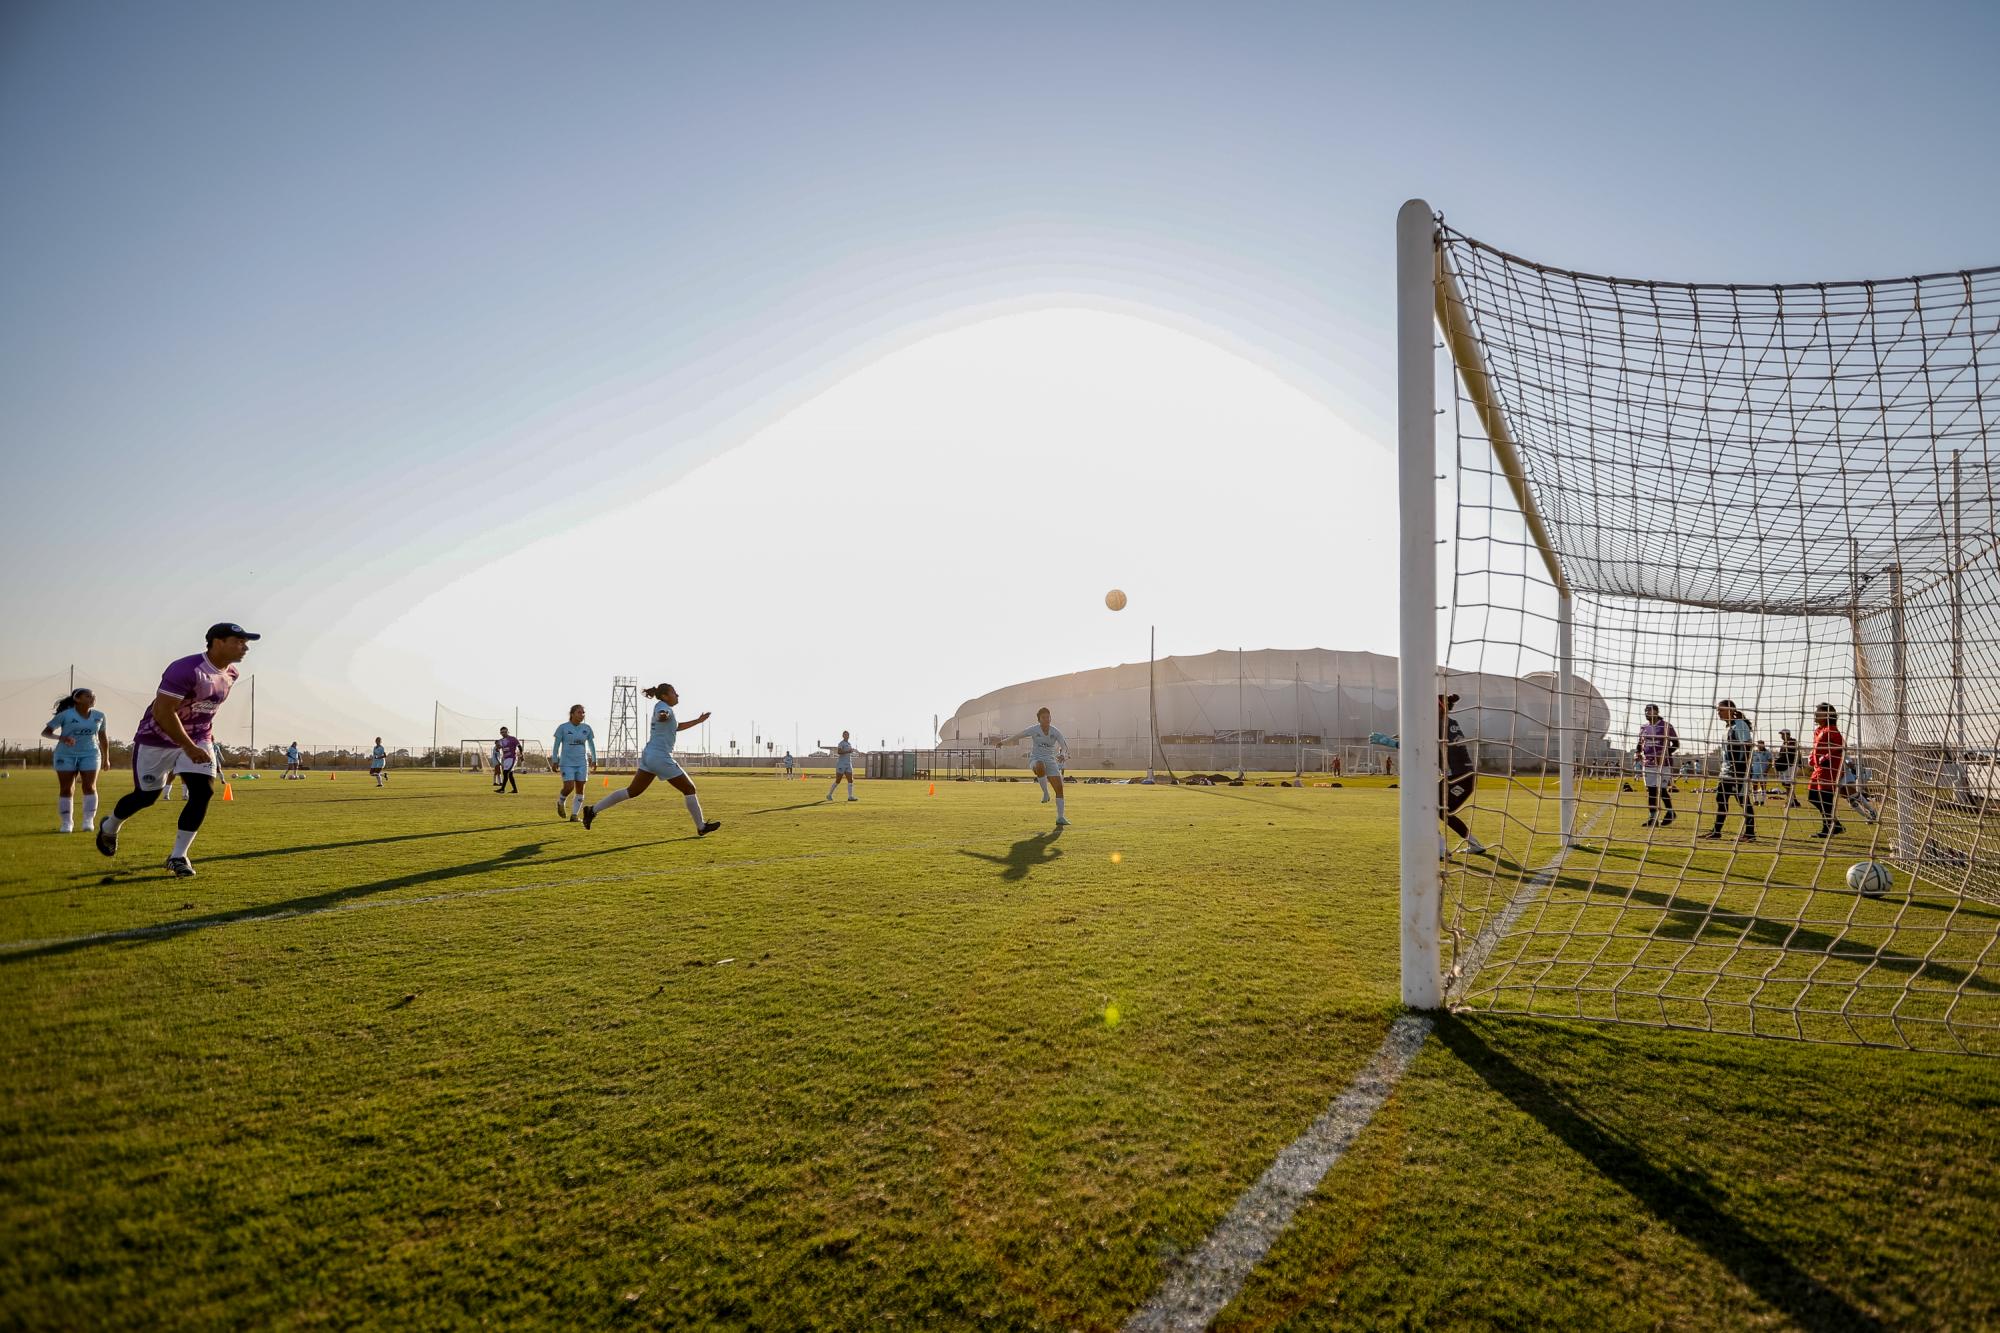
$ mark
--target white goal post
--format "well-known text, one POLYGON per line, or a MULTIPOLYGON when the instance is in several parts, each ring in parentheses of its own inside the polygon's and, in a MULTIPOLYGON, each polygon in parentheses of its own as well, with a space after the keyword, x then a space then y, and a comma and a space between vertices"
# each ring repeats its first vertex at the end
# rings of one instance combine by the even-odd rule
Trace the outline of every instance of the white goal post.
POLYGON ((1880 280, 1755 285, 1615 279, 1523 259, 1455 231, 1419 199, 1397 215, 1401 949, 1403 1003, 2000 1056, 2000 607, 2000 267, 1880 280), (1449 697, 1453 732, 1450 802, 1438 779, 1446 748, 1438 702, 1449 697), (1441 846, 1441 818, 1461 840, 1441 846))

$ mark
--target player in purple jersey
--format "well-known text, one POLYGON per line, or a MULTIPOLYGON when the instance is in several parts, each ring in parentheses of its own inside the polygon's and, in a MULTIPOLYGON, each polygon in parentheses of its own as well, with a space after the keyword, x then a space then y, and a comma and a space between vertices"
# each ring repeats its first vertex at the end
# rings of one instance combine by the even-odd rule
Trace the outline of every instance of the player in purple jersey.
POLYGON ((521 751, 521 741, 509 733, 504 725, 500 728, 501 736, 495 747, 495 793, 499 794, 511 788, 513 794, 519 794, 515 771, 521 751))
POLYGON ((122 824, 159 799, 169 775, 178 773, 189 794, 166 867, 181 878, 196 874, 187 853, 205 818, 219 770, 211 738, 215 712, 228 696, 239 674, 237 665, 248 653, 249 643, 261 637, 232 622, 220 622, 207 630, 205 652, 176 660, 165 669, 154 701, 136 731, 133 757, 134 789, 118 801, 112 814, 98 825, 96 847, 104 856, 115 856, 122 824))
POLYGON ((1644 710, 1645 723, 1639 730, 1635 752, 1641 769, 1649 813, 1641 827, 1665 826, 1674 822, 1676 815, 1672 801, 1672 757, 1681 747, 1675 727, 1665 720, 1657 704, 1647 704, 1644 710))

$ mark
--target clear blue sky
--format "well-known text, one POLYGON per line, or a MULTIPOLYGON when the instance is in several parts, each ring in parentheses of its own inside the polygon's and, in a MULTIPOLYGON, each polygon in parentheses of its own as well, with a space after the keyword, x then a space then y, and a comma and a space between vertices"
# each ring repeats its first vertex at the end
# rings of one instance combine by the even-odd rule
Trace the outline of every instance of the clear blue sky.
MULTIPOLYGON (((389 620, 508 553, 648 496, 886 351, 985 308, 1053 301, 1145 311, 1275 371, 1368 437, 1390 439, 1391 222, 1402 199, 1422 194, 1471 234, 1536 258, 1603 273, 1750 281, 1889 276, 2000 260, 2000 6, 1989 4, 1160 5, 96 4, 67 0, 0 10, 0 428, 5 430, 4 639, 0 698, 0 734, 21 736, 37 680, 75 661, 104 679, 142 686, 212 618, 235 617, 272 633, 254 661, 299 728, 428 731, 427 700, 453 678, 409 662, 386 682, 358 664, 389 620)), ((649 675, 690 636, 783 639, 788 631, 698 600, 729 514, 689 515, 675 553, 634 536, 628 568, 600 545, 560 556, 581 577, 631 579, 658 597, 631 625, 565 631, 548 589, 496 613, 526 652, 587 635, 575 693, 599 707, 605 663, 649 675)), ((825 719, 835 697, 856 701, 858 732, 899 734, 1014 676, 900 666, 902 698, 868 696, 861 644, 779 703, 728 696, 728 657, 705 658, 712 698, 825 719)), ((1383 636, 1313 619, 1314 571, 1299 569, 1296 622, 1246 625, 1181 616, 1185 651, 1260 642, 1373 648, 1383 636)), ((874 625, 894 612, 868 602, 865 548, 825 594, 874 625)), ((1047 672, 1144 654, 1123 639, 1048 655, 1047 672)), ((525 702, 500 653, 479 706, 525 702)), ((940 454, 939 484, 1006 465, 940 454)), ((859 481, 827 507, 871 517, 870 489, 859 481)), ((816 543, 834 531, 811 511, 779 515, 816 543)))

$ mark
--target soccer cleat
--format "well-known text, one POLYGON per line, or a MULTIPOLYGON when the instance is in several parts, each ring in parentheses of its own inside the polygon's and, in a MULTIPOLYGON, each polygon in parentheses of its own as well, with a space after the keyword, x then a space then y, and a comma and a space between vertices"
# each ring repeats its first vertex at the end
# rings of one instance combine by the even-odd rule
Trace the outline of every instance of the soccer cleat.
POLYGON ((1703 840, 1720 840, 1722 835, 1720 830, 1711 830, 1698 835, 1703 840))
POLYGON ((189 859, 184 856, 170 856, 165 862, 165 867, 177 877, 186 878, 194 877, 196 872, 189 859))
POLYGON ((118 842, 117 831, 100 823, 95 835, 95 845, 97 850, 106 857, 116 856, 118 842))
POLYGON ((1044 793, 1041 798, 1041 803, 1050 803, 1052 798, 1049 794, 1044 793))
POLYGON ((846 798, 849 803, 858 802, 858 797, 851 794, 846 798))
POLYGON ((1677 817, 1675 812, 1669 811, 1665 815, 1659 822, 1659 827, 1664 827, 1673 823, 1677 817))
POLYGON ((1832 826, 1831 835, 1838 835, 1844 833, 1845 829, 1843 824, 1836 820, 1832 826))
POLYGON ((579 822, 579 815, 573 812, 568 815, 568 822, 579 822))
POLYGON ((1738 835, 1736 840, 1739 844, 1746 843, 1757 843, 1759 840, 1754 833, 1744 833, 1738 835))
POLYGON ((556 800, 556 812, 559 819, 564 818, 566 812, 564 799, 559 796, 556 800))
POLYGON ((826 803, 830 803, 834 802, 835 798, 833 795, 829 794, 824 798, 826 803))
POLYGON ((1469 837, 1462 841, 1457 850, 1459 852, 1475 855, 1483 855, 1487 853, 1488 849, 1474 838, 1469 837))
POLYGON ((597 812, 594 805, 585 807, 582 813, 582 823, 585 831, 589 831, 596 816, 597 812))
POLYGON ((66 823, 59 826, 59 833, 66 834, 73 832, 71 824, 66 823))
POLYGON ((1643 821, 1641 827, 1654 827, 1659 822, 1655 816, 1650 816, 1643 821))
POLYGON ((1059 816, 1055 822, 1055 828, 1070 827, 1070 822, 1064 817, 1059 816))
POLYGON ((717 820, 709 820, 704 823, 698 831, 697 837, 704 837, 717 830, 721 827, 721 821, 717 820))

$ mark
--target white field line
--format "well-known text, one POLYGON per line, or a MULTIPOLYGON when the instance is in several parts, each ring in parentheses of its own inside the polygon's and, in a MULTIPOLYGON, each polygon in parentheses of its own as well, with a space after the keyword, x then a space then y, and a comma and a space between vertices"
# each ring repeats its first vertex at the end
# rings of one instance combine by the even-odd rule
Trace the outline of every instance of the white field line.
POLYGON ((245 914, 217 920, 212 917, 140 926, 68 937, 0 941, 0 954, 130 939, 143 939, 227 926, 262 924, 361 911, 417 906, 530 892, 555 888, 623 882, 786 863, 879 855, 886 853, 961 848, 965 843, 953 841, 724 861, 602 876, 576 877, 525 884, 458 891, 419 896, 390 897, 304 909, 245 914))
MULTIPOLYGON (((1124 1324, 1125 1333, 1192 1333, 1206 1328, 1235 1299, 1247 1279, 1329 1171, 1372 1120, 1421 1049, 1434 1024, 1430 1017, 1412 1014, 1398 1018, 1369 1063, 1300 1137, 1284 1148, 1196 1251, 1174 1266, 1152 1298, 1124 1324)), ((1468 984, 1495 944, 1558 871, 1569 849, 1563 848, 1528 880, 1503 912, 1476 937, 1456 985, 1468 984)), ((1576 836, 1586 836, 1597 820, 1594 814, 1576 836)))

